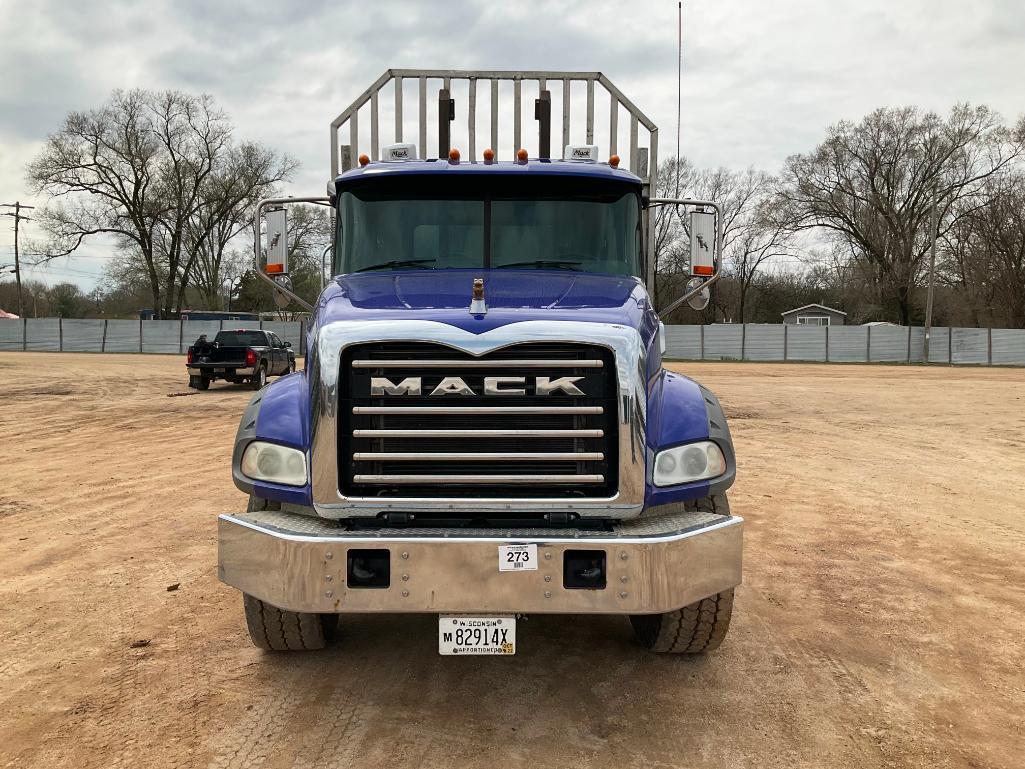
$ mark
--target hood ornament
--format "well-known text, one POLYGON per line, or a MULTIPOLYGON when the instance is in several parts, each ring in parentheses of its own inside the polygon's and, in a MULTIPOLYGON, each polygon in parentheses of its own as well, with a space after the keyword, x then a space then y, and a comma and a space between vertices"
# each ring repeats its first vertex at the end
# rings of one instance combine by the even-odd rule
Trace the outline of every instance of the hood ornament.
POLYGON ((483 278, 473 278, 472 299, 469 308, 470 315, 483 315, 487 313, 487 306, 484 293, 484 283, 483 278))

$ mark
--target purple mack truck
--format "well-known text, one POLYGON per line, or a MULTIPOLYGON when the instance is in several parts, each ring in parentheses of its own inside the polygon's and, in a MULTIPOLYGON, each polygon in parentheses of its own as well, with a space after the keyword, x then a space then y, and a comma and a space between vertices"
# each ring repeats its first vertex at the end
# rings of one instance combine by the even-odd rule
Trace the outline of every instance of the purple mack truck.
POLYGON ((726 494, 735 479, 736 460, 727 421, 715 396, 695 381, 662 368, 666 332, 652 303, 655 215, 679 216, 691 235, 689 283, 663 315, 685 302, 700 310, 719 274, 723 216, 714 202, 656 197, 657 129, 603 74, 594 72, 545 72, 389 70, 331 124, 332 175, 327 196, 261 200, 256 213, 257 267, 282 306, 295 301, 311 311, 305 366, 256 393, 243 414, 233 452, 233 481, 250 499, 247 511, 219 516, 219 577, 241 591, 252 642, 267 650, 319 650, 335 636, 341 615, 372 612, 437 614, 440 654, 514 654, 518 618, 530 613, 626 615, 642 646, 656 652, 705 653, 724 640, 741 574, 743 520, 731 513, 726 494), (313 307, 291 292, 285 247, 287 205, 329 205, 335 226, 331 278, 313 307), (537 157, 521 147, 521 102, 534 94, 537 157), (490 145, 476 158, 478 86, 489 101, 490 145), (458 93, 466 98, 466 159, 451 145, 458 93), (552 86, 561 94, 563 151, 551 156, 552 86), (417 94, 419 142, 404 142, 403 104, 417 94), (601 157, 595 142, 595 111, 607 100, 609 152, 601 157), (629 171, 616 155, 621 117, 629 119, 629 171), (513 98, 503 123, 509 155, 499 159, 499 101, 513 98), (381 124, 394 117, 394 143, 381 143, 381 124), (438 96, 436 121, 428 125, 428 88, 438 96), (572 95, 584 96, 586 107, 571 113, 572 95), (359 132, 361 114, 370 121, 369 138, 359 132), (428 157, 428 128, 439 152, 428 157))

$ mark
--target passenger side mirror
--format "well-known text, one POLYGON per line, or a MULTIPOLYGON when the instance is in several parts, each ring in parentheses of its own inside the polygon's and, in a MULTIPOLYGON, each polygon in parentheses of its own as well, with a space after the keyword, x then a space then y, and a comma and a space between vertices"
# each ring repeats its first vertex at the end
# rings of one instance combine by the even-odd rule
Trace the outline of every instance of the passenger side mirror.
POLYGON ((674 310, 685 303, 698 312, 705 309, 710 302, 710 288, 722 275, 721 265, 723 234, 723 216, 721 207, 713 201, 671 198, 651 198, 648 206, 672 205, 680 212, 681 208, 689 210, 690 250, 690 277, 683 295, 659 311, 659 317, 665 317, 674 310))
POLYGON ((284 343, 284 347, 287 348, 291 348, 292 346, 291 342, 287 341, 285 342, 284 343))
POLYGON ((715 274, 716 217, 714 213, 694 210, 690 214, 690 276, 705 279, 715 274))

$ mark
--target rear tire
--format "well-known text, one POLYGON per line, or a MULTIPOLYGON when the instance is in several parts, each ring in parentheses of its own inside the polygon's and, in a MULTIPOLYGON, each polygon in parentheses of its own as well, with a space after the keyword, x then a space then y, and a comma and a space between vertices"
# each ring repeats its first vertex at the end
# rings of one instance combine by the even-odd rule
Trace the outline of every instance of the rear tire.
POLYGON ((252 642, 259 648, 270 651, 311 651, 325 648, 334 637, 338 623, 338 615, 330 614, 315 614, 292 612, 280 609, 247 594, 243 594, 245 613, 248 631, 252 642))
POLYGON ((267 384, 267 371, 265 365, 261 364, 257 369, 251 380, 251 387, 255 390, 261 390, 267 384))
POLYGON ((203 391, 208 390, 211 383, 211 379, 207 377, 199 377, 196 385, 196 389, 203 391))

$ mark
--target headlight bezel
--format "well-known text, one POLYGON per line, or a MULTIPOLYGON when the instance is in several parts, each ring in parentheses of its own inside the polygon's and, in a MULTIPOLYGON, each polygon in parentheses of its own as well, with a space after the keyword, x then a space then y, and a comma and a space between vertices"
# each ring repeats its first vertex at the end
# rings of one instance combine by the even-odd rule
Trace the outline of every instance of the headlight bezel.
POLYGON ((703 481, 710 481, 724 476, 730 468, 724 450, 714 440, 703 440, 671 447, 655 453, 652 474, 652 484, 657 488, 675 487, 703 481), (705 461, 703 469, 699 469, 695 463, 696 458, 695 449, 701 452, 705 461))
POLYGON ((302 450, 280 444, 257 440, 249 443, 245 448, 239 465, 241 473, 250 480, 296 487, 306 486, 309 481, 309 474, 306 453, 302 450))

